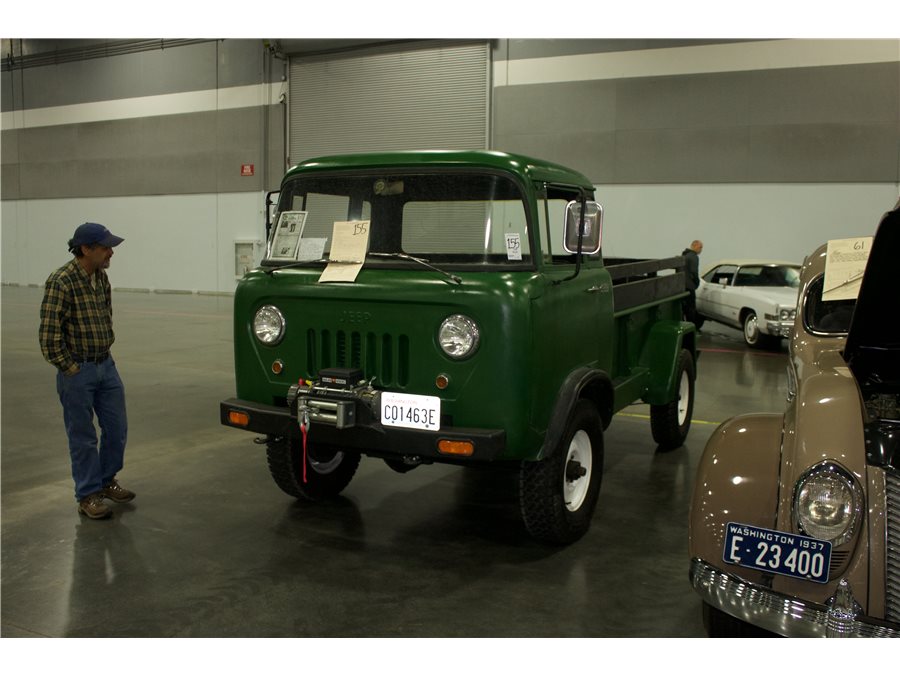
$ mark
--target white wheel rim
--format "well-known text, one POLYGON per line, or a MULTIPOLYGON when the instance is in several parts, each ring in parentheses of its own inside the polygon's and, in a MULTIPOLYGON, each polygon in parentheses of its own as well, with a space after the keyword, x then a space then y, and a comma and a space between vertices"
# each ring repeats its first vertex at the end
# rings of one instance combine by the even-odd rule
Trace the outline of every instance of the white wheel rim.
POLYGON ((744 329, 745 338, 748 343, 755 343, 758 335, 758 321, 755 315, 753 317, 745 322, 744 329))
POLYGON ((586 497, 590 484, 592 465, 592 448, 590 438, 585 430, 577 430, 570 443, 564 467, 563 484, 563 494, 566 507, 570 512, 575 512, 580 508, 586 497), (578 462, 587 473, 571 481, 567 479, 565 469, 573 461, 578 462))
POLYGON ((677 411, 678 426, 684 425, 687 418, 689 405, 690 393, 690 383, 687 371, 683 371, 681 377, 678 400, 677 411))

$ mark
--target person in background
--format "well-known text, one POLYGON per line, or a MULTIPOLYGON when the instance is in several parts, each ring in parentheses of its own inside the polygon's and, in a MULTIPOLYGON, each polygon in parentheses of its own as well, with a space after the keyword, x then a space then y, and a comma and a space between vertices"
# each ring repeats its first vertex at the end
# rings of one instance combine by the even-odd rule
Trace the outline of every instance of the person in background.
POLYGON ((683 301, 683 312, 685 320, 693 322, 699 332, 704 320, 697 314, 696 303, 696 290, 699 286, 700 279, 699 272, 699 256, 703 249, 703 243, 699 240, 694 240, 689 247, 681 253, 685 260, 685 288, 689 292, 689 296, 683 301))
POLYGON ((57 390, 62 407, 69 448, 78 512, 92 519, 105 519, 113 514, 103 499, 121 503, 131 501, 136 495, 117 484, 116 475, 123 467, 127 430, 124 386, 109 351, 113 343, 111 288, 106 272, 115 247, 124 241, 101 224, 88 222, 79 226, 68 243, 73 259, 52 273, 47 280, 40 310, 39 342, 45 359, 57 369, 57 390), (99 445, 94 424, 95 413, 101 433, 99 445))

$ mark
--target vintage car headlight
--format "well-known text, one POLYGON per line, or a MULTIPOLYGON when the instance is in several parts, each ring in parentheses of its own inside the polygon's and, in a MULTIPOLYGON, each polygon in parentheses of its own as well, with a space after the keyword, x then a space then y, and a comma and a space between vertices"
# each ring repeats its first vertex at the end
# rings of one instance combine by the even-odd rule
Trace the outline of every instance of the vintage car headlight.
POLYGON ((781 321, 794 321, 796 314, 796 309, 781 309, 780 312, 779 317, 781 321))
POLYGON ((480 330, 475 321, 463 315, 456 314, 448 317, 442 322, 438 334, 438 342, 445 353, 453 359, 463 359, 474 353, 478 346, 480 337, 480 330))
POLYGON ((275 345, 282 339, 284 332, 285 324, 285 320, 282 314, 278 308, 272 305, 265 305, 258 310, 254 316, 253 325, 254 334, 259 341, 266 345, 275 345))
POLYGON ((852 538, 858 528, 862 510, 862 493, 855 479, 846 471, 834 463, 826 462, 810 468, 798 481, 795 487, 793 505, 795 523, 803 533, 815 538, 829 541, 836 546, 846 542, 852 538))

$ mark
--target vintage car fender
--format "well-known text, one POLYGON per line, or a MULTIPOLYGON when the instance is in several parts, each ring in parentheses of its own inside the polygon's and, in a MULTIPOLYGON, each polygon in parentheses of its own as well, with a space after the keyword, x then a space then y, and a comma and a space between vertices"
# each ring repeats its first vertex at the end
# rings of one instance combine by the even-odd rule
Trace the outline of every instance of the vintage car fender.
POLYGON ((689 551, 691 559, 700 559, 717 568, 756 583, 761 581, 763 573, 724 562, 723 553, 726 526, 730 521, 770 529, 775 525, 783 420, 782 414, 747 414, 729 419, 717 428, 709 440, 699 462, 693 490, 691 516, 689 524, 689 551))

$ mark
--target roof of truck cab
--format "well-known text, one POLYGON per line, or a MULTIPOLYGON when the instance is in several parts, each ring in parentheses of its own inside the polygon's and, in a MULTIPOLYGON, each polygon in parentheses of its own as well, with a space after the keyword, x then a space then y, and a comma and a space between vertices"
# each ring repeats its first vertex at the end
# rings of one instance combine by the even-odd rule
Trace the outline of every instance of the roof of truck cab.
POLYGON ((523 179, 552 182, 593 188, 591 181, 582 173, 555 163, 526 156, 490 150, 453 151, 445 150, 409 151, 368 153, 325 156, 308 159, 294 166, 287 173, 284 179, 314 172, 346 170, 371 170, 385 168, 415 168, 419 167, 436 168, 478 168, 508 172, 519 176, 523 179))

